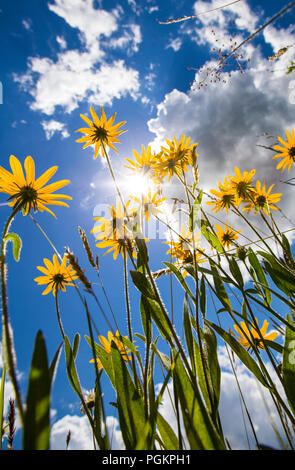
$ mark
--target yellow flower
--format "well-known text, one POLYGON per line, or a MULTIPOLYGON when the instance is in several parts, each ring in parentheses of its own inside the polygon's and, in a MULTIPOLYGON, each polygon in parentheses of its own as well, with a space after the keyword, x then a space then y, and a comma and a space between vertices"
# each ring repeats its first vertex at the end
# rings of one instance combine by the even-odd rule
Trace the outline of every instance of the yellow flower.
POLYGON ((103 157, 105 157, 105 151, 104 147, 107 146, 111 148, 118 153, 118 152, 113 143, 121 141, 116 138, 120 135, 127 130, 117 130, 127 121, 123 121, 115 125, 113 125, 116 113, 107 121, 105 113, 102 106, 101 109, 101 118, 99 119, 93 108, 90 105, 90 110, 93 121, 81 114, 81 118, 88 124, 89 128, 80 128, 75 132, 80 132, 87 135, 75 141, 84 144, 83 149, 90 145, 95 145, 95 150, 94 159, 96 159, 100 150, 103 157))
MULTIPOLYGON (((194 235, 194 245, 193 242, 193 238, 192 233, 188 228, 187 232, 182 224, 181 228, 181 232, 178 237, 177 241, 167 241, 163 243, 169 244, 172 248, 165 254, 170 254, 171 258, 175 258, 178 260, 174 264, 177 266, 182 267, 186 264, 194 264, 193 248, 193 244, 195 248, 195 259, 198 264, 207 260, 202 254, 203 250, 200 249, 198 245, 199 239, 198 234, 194 235)), ((187 274, 187 271, 183 269, 183 274, 184 278, 187 274)))
MULTIPOLYGON (((233 325, 238 335, 230 330, 230 333, 236 337, 239 343, 243 345, 245 348, 249 348, 252 345, 250 344, 251 338, 250 331, 243 320, 240 324, 241 326, 237 325, 233 325)), ((258 322, 257 318, 255 318, 256 322, 255 324, 253 320, 251 328, 251 333, 254 341, 257 347, 265 350, 264 345, 257 330, 258 322)), ((265 319, 260 331, 261 335, 265 340, 272 341, 278 336, 278 332, 272 332, 267 335, 267 330, 269 323, 265 319)))
MULTIPOLYGON (((188 259, 192 259, 193 247, 193 242, 192 233, 189 229, 186 231, 182 223, 180 234, 178 236, 177 241, 166 241, 163 243, 169 244, 172 248, 165 254, 170 254, 172 258, 176 258, 181 261, 184 261, 188 259)), ((198 235, 194 235, 194 242, 195 246, 199 243, 199 239, 198 235)))
POLYGON ((0 192, 8 194, 11 201, 9 205, 16 209, 22 209, 25 216, 33 209, 35 211, 46 211, 56 217, 54 213, 46 205, 59 205, 69 207, 66 203, 57 199, 73 199, 69 196, 60 194, 52 194, 57 190, 68 184, 70 180, 63 180, 47 185, 46 184, 59 168, 56 166, 50 168, 37 179, 35 179, 35 163, 31 156, 26 157, 24 165, 26 176, 24 174, 21 163, 15 156, 11 155, 10 158, 11 173, 0 166, 0 192))
POLYGON ((280 201, 281 193, 277 193, 271 194, 271 191, 274 186, 274 184, 269 187, 268 191, 266 191, 266 183, 262 186, 260 181, 256 181, 256 189, 253 193, 252 198, 243 209, 245 211, 249 214, 253 208, 255 214, 259 211, 263 210, 266 215, 270 215, 270 209, 277 210, 279 209, 272 204, 274 204, 280 201))
POLYGON ((233 227, 229 228, 227 222, 226 223, 224 229, 219 225, 215 224, 216 229, 217 227, 217 236, 221 243, 224 248, 230 248, 230 247, 234 242, 234 240, 238 239, 237 233, 241 233, 241 230, 233 230, 233 227))
POLYGON ((75 270, 73 269, 71 265, 66 266, 67 262, 67 257, 65 254, 60 265, 56 253, 53 256, 53 262, 47 259, 42 259, 46 267, 41 266, 37 266, 37 269, 42 272, 45 276, 41 276, 34 279, 39 285, 47 285, 47 288, 43 291, 42 295, 46 295, 52 291, 53 295, 55 295, 59 289, 65 292, 65 286, 74 286, 73 281, 77 279, 78 277, 75 270))
POLYGON ((228 213, 229 208, 238 204, 237 196, 225 177, 224 184, 220 182, 218 184, 220 191, 212 189, 209 191, 218 199, 214 201, 210 201, 206 202, 206 204, 214 206, 211 210, 217 213, 222 209, 225 209, 226 213, 228 213))
POLYGON ((161 211, 157 207, 161 205, 166 199, 165 197, 158 197, 159 193, 157 192, 152 196, 151 192, 151 188, 150 187, 147 196, 144 196, 142 201, 140 198, 134 197, 131 196, 132 199, 143 207, 144 216, 145 216, 147 222, 149 222, 151 215, 157 215, 157 213, 161 213, 161 211))
MULTIPOLYGON (((86 407, 90 410, 91 410, 94 408, 95 404, 95 391, 93 388, 92 390, 86 391, 84 399, 86 407)), ((85 413, 85 411, 82 405, 80 408, 81 415, 85 413)))
POLYGON ((228 176, 229 180, 230 180, 229 187, 231 189, 235 192, 238 200, 238 206, 243 200, 247 200, 251 196, 254 189, 252 185, 252 180, 256 172, 255 168, 249 172, 244 171, 242 176, 239 168, 235 166, 235 176, 228 176))
POLYGON ((124 238, 128 232, 128 218, 133 217, 135 211, 128 212, 128 207, 131 201, 127 201, 125 205, 127 212, 122 207, 121 201, 119 201, 116 208, 113 205, 108 207, 111 217, 111 219, 107 219, 102 217, 94 217, 94 220, 98 221, 102 224, 94 227, 91 231, 91 233, 95 233, 100 232, 95 240, 100 240, 115 239, 124 238))
POLYGON ((118 254, 122 253, 122 257, 126 259, 128 253, 131 254, 135 259, 136 257, 135 244, 131 234, 130 234, 120 238, 114 238, 106 239, 102 240, 96 244, 97 247, 102 248, 110 248, 104 253, 104 257, 108 253, 113 251, 113 257, 116 261, 118 254))
POLYGON ((135 157, 135 161, 128 158, 124 159, 131 165, 124 165, 124 167, 129 169, 139 176, 145 179, 151 179, 155 184, 159 184, 162 180, 159 175, 155 171, 155 166, 158 156, 151 153, 151 146, 148 146, 146 150, 144 146, 142 146, 142 154, 140 155, 133 149, 133 153, 135 157))
POLYGON ((272 159, 281 158, 283 159, 279 163, 276 168, 278 169, 282 169, 282 173, 288 166, 288 171, 289 173, 292 166, 295 161, 295 130, 292 128, 292 136, 288 129, 286 133, 288 142, 286 142, 280 137, 278 137, 279 142, 284 146, 275 145, 273 148, 281 153, 275 155, 272 159))
POLYGON ((168 180, 170 180, 173 175, 181 176, 183 171, 188 171, 188 165, 192 165, 192 154, 196 157, 195 149, 198 143, 190 144, 190 137, 186 139, 186 137, 183 133, 179 143, 174 135, 173 141, 166 139, 166 143, 168 144, 168 148, 162 146, 162 153, 160 154, 156 168, 160 177, 164 178, 167 175, 169 175, 168 180))
MULTIPOLYGON (((111 331, 109 331, 108 334, 108 339, 107 339, 103 336, 99 335, 99 339, 105 351, 109 354, 111 354, 111 345, 112 341, 114 342, 118 349, 124 361, 128 361, 131 359, 128 355, 130 352, 120 339, 120 335, 118 330, 115 335, 115 337, 111 331)), ((102 363, 101 363, 100 359, 96 359, 98 365, 98 369, 102 369, 103 367, 102 363)), ((92 359, 88 362, 93 363, 94 359, 92 359)))

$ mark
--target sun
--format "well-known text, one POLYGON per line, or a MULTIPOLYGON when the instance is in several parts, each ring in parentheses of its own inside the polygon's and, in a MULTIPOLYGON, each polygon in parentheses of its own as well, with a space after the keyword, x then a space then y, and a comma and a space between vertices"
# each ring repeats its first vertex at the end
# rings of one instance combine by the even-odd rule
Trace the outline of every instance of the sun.
POLYGON ((142 175, 134 174, 135 175, 130 175, 125 179, 123 183, 125 191, 126 191, 131 195, 137 197, 139 197, 144 196, 148 194, 149 189, 150 189, 154 190, 155 186, 151 181, 150 179, 142 175))

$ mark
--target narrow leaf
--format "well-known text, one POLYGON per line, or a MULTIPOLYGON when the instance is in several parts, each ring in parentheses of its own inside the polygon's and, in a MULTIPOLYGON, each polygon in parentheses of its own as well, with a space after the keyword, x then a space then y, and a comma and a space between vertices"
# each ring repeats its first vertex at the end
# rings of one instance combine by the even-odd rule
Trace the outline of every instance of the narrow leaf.
POLYGON ((51 378, 48 366, 46 347, 42 332, 39 330, 36 336, 29 377, 29 382, 26 403, 26 408, 24 420, 23 441, 23 450, 48 450, 50 446, 50 398, 51 378))
POLYGON ((22 245, 22 241, 18 234, 13 233, 9 233, 5 236, 4 241, 5 245, 8 241, 12 241, 13 245, 13 254, 15 261, 17 261, 18 262, 20 258, 20 254, 22 245))

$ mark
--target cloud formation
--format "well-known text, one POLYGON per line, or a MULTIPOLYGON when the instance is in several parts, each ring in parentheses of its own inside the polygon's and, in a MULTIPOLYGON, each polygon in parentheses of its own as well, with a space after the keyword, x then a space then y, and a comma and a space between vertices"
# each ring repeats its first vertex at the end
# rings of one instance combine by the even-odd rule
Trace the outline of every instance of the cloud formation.
MULTIPOLYGON (((138 70, 127 65, 123 57, 134 53, 138 51, 139 45, 142 39, 139 25, 133 23, 120 25, 121 17, 124 13, 120 7, 111 11, 95 8, 93 0, 56 0, 49 5, 49 9, 64 20, 71 28, 77 30, 81 45, 78 49, 71 49, 68 45, 65 37, 56 37, 61 50, 57 54, 57 58, 45 57, 29 57, 27 72, 18 75, 14 74, 14 80, 33 98, 30 106, 32 110, 51 116, 57 111, 61 110, 67 113, 71 113, 86 98, 94 104, 111 105, 114 99, 124 97, 128 95, 134 99, 138 99, 140 86, 138 70), (122 57, 115 60, 109 58, 105 52, 120 48, 122 52, 122 57)), ((48 130, 43 126, 49 138, 52 134, 48 134, 48 130)))
MULTIPOLYGON (((291 98, 292 77, 285 74, 293 53, 291 48, 273 64, 263 53, 261 45, 253 45, 250 41, 240 51, 244 58, 250 61, 244 74, 239 70, 225 71, 222 76, 227 82, 214 82, 214 77, 208 76, 206 82, 208 86, 198 90, 197 85, 204 77, 204 72, 198 70, 195 74, 195 81, 186 93, 175 89, 166 94, 162 102, 158 104, 156 116, 148 121, 149 130, 156 136, 150 143, 156 152, 167 138, 180 138, 183 133, 192 138, 191 142, 198 142, 197 152, 200 175, 200 185, 207 193, 211 188, 217 189, 218 181, 223 182, 225 176, 233 175, 235 166, 239 167, 242 171, 256 169, 255 180, 266 181, 267 188, 275 182, 273 192, 283 193, 279 206, 289 219, 294 218, 291 187, 281 182, 291 177, 276 170, 276 161, 272 160, 274 153, 260 146, 272 146, 276 141, 278 136, 285 138, 286 130, 294 128, 294 102, 291 98), (273 137, 267 138, 266 133, 273 137)), ((246 1, 229 8, 227 12, 221 11, 202 16, 196 22, 189 25, 188 29, 183 28, 182 34, 190 32, 189 38, 194 42, 204 43, 212 49, 214 45, 214 37, 210 33, 213 27, 218 30, 222 38, 227 37, 231 21, 243 29, 239 33, 242 39, 247 37, 247 33, 252 31, 259 19, 251 10, 246 1)), ((265 30, 259 38, 272 46, 274 53, 280 48, 295 42, 294 26, 278 30, 273 26, 265 30)), ((217 5, 217 1, 201 2, 195 3, 195 12, 204 11, 217 5)), ((281 213, 276 212, 280 228, 287 231, 291 224, 281 213)), ((203 69, 216 67, 216 62, 209 57, 207 62, 203 64, 203 69)), ((225 213, 219 212, 218 217, 225 221, 225 213)), ((257 217, 250 220, 257 222, 257 217)), ((207 212, 214 215, 209 208, 207 212)))

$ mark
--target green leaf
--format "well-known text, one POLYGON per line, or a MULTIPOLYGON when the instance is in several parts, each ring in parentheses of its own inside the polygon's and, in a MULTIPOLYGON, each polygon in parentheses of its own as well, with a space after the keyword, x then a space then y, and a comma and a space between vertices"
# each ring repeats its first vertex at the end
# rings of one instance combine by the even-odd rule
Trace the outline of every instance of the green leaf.
POLYGON ((207 361, 203 364, 201 356, 200 347, 195 338, 193 338, 194 354, 196 369, 197 376, 198 380, 198 384, 203 397, 207 408, 210 413, 212 413, 212 409, 211 404, 210 397, 208 393, 208 390, 205 377, 204 366, 208 378, 209 374, 209 373, 207 361))
POLYGON ((243 289, 244 285, 244 281, 238 264, 235 258, 233 257, 228 257, 228 261, 230 270, 234 278, 242 289, 243 289))
POLYGON ((200 208, 202 196, 199 195, 195 200, 192 207, 189 217, 189 228, 190 232, 193 232, 194 231, 198 220, 199 220, 200 208))
POLYGON ((140 302, 140 311, 142 324, 145 336, 145 338, 148 344, 150 344, 151 340, 152 331, 151 316, 150 307, 144 296, 142 294, 140 302))
POLYGON ((23 450, 48 450, 50 446, 50 397, 51 379, 48 365, 46 348, 43 333, 39 330, 36 336, 34 349, 29 376, 29 382, 26 403, 26 408, 24 420, 23 439, 23 450))
POLYGON ((59 360, 63 343, 61 343, 57 350, 53 359, 50 365, 49 370, 50 382, 51 386, 54 379, 56 370, 59 360))
POLYGON ((149 308, 150 314, 159 331, 164 338, 165 339, 170 343, 171 343, 172 332, 169 323, 164 315, 161 307, 159 303, 156 301, 146 297, 145 301, 149 308))
MULTIPOLYGON (((292 329, 287 326, 285 332, 285 341, 283 353, 282 371, 283 381, 285 391, 290 407, 295 415, 295 389, 294 385, 295 381, 295 333, 292 329)), ((291 315, 287 315, 288 322, 292 323, 291 315)))
POLYGON ((277 287, 281 290, 288 296, 292 295, 295 291, 295 276, 290 269, 284 268, 273 256, 268 253, 263 252, 259 251, 258 254, 262 256, 265 259, 264 264, 266 270, 277 287))
POLYGON ((190 380, 179 356, 175 357, 174 381, 181 407, 184 425, 191 450, 225 450, 225 446, 223 441, 218 434, 208 413, 201 398, 197 384, 192 385, 190 380))
POLYGON ((165 354, 160 351, 159 350, 154 343, 151 346, 153 351, 156 353, 160 360, 163 365, 167 371, 170 371, 171 367, 171 361, 169 357, 165 354))
POLYGON ((154 292, 150 283, 144 274, 138 271, 132 271, 131 269, 130 273, 134 284, 137 288, 143 295, 147 297, 155 300, 156 298, 155 292, 154 292))
POLYGON ((254 360, 249 354, 246 350, 232 335, 228 333, 220 327, 209 321, 205 320, 206 324, 210 327, 214 329, 229 345, 243 363, 255 376, 266 388, 272 388, 268 384, 256 362, 254 360))
POLYGON ((183 308, 183 320, 184 330, 187 348, 192 366, 195 375, 196 371, 196 368, 194 358, 194 354, 193 335, 192 330, 189 313, 188 312, 188 302, 187 295, 185 295, 184 303, 183 308))
POLYGON ((260 283, 267 287, 263 287, 263 289, 266 300, 266 304, 270 305, 271 301, 271 296, 270 292, 268 288, 268 282, 259 260, 254 251, 250 248, 249 247, 248 253, 248 257, 249 261, 255 272, 260 283))
POLYGON ((5 245, 8 241, 12 241, 13 245, 13 255, 16 262, 18 262, 20 258, 20 254, 22 246, 22 241, 18 234, 13 233, 9 233, 5 236, 4 241, 5 245))
POLYGON ((68 378, 71 385, 73 389, 79 397, 80 399, 83 398, 81 387, 78 376, 75 363, 75 359, 69 340, 67 336, 66 335, 64 339, 65 349, 66 365, 68 378))
POLYGON ((266 346, 273 349, 278 352, 278 353, 283 354, 284 348, 282 345, 274 341, 266 340, 264 337, 264 342, 266 346))
POLYGON ((80 342, 80 334, 78 333, 76 333, 74 338, 73 347, 73 356, 75 360, 77 356, 77 355, 80 342))
POLYGON ((208 225, 206 221, 202 220, 201 223, 201 232, 206 239, 213 248, 215 248, 218 252, 223 253, 224 253, 224 249, 220 241, 214 233, 210 230, 208 230, 207 225, 208 225))
POLYGON ((178 450, 179 448, 179 442, 177 437, 170 425, 163 417, 158 411, 157 418, 157 426, 163 443, 165 448, 165 450, 178 450))
POLYGON ((227 294, 222 280, 217 269, 211 259, 209 259, 212 272, 217 297, 227 310, 230 312, 232 311, 231 303, 230 302, 227 294))
POLYGON ((144 275, 145 271, 145 267, 147 266, 149 259, 147 247, 144 238, 136 237, 135 239, 138 252, 137 253, 137 270, 143 273, 144 275))
POLYGON ((111 354, 115 379, 115 387, 117 395, 117 399, 120 427, 125 445, 127 450, 134 450, 141 441, 142 449, 146 450, 150 448, 149 439, 149 433, 146 432, 146 425, 147 425, 143 401, 134 384, 124 361, 115 343, 111 342, 111 354), (142 435, 146 435, 146 439, 142 440, 142 435))
POLYGON ((205 278, 203 274, 200 283, 199 300, 200 304, 200 308, 202 313, 205 318, 206 314, 206 293, 205 278))
POLYGON ((187 284, 182 274, 181 273, 173 263, 166 262, 162 263, 165 264, 175 275, 177 279, 180 283, 188 295, 194 300, 194 297, 187 284))
POLYGON ((205 324, 203 333, 204 335, 204 350, 206 361, 208 365, 209 374, 211 381, 211 389, 213 393, 213 408, 213 414, 215 418, 217 417, 220 395, 221 376, 221 372, 218 360, 217 349, 217 342, 216 337, 212 329, 205 324))

